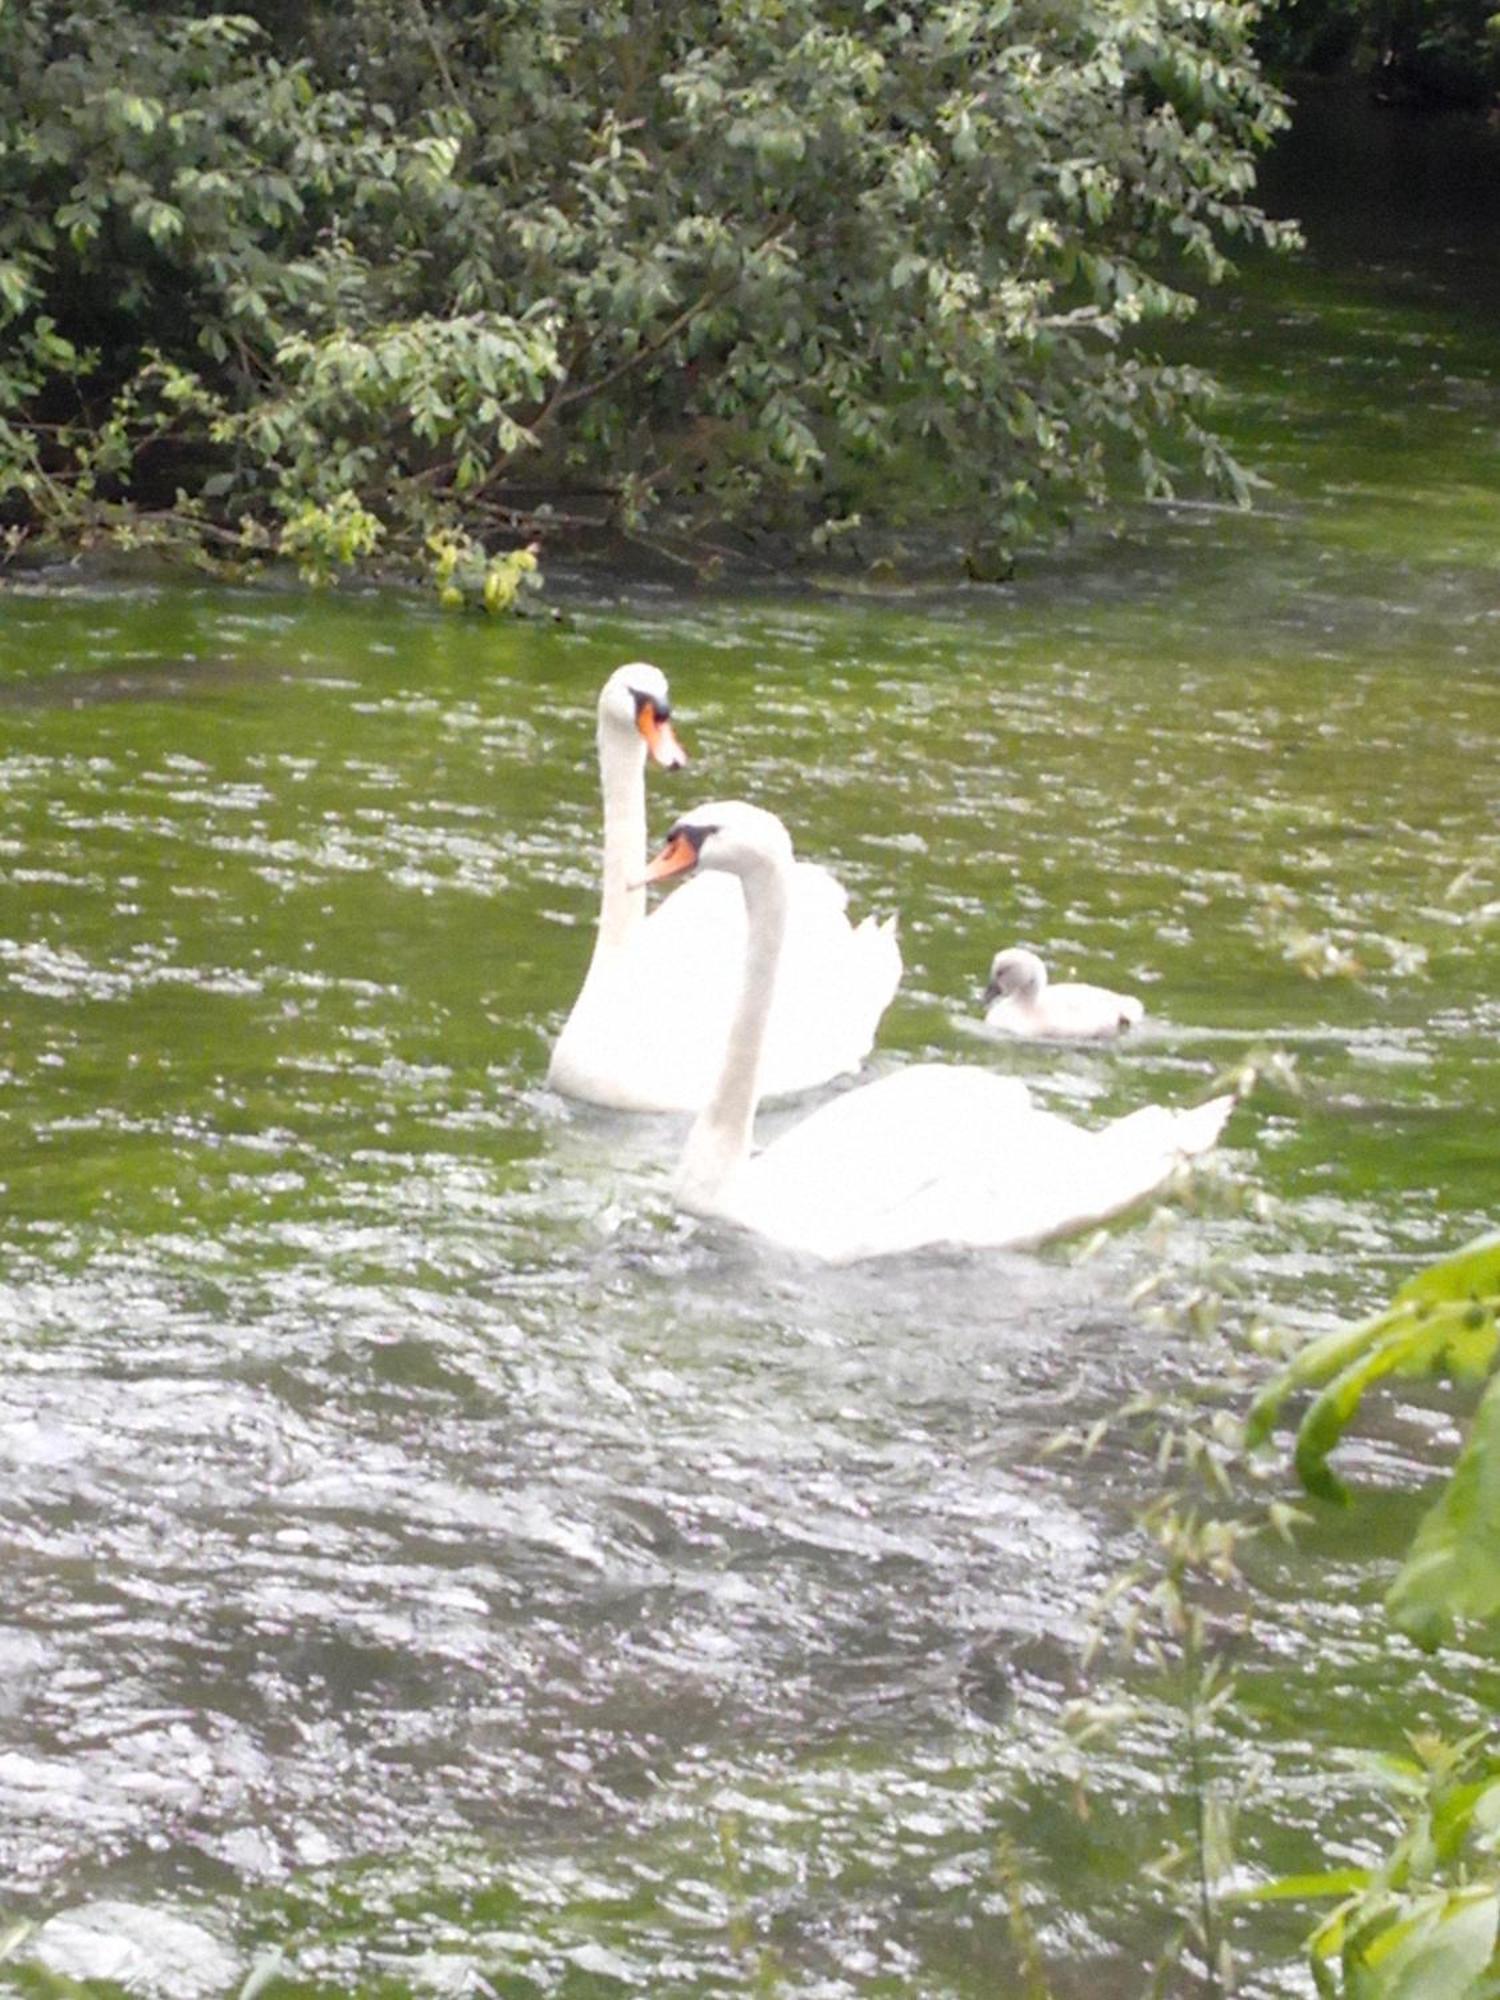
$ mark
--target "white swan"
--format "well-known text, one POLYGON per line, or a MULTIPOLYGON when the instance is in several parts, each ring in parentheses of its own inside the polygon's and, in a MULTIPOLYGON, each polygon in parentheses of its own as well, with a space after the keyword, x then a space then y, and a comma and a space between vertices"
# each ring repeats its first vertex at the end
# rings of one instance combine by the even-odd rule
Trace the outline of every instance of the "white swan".
MULTIPOLYGON (((672 727, 667 678, 648 662, 620 667, 605 683, 598 704, 597 741, 604 810, 603 881, 595 946, 584 984, 552 1052, 547 1081, 565 1094, 627 1111, 696 1111, 706 1102, 720 1068, 739 989, 746 927, 744 900, 734 882, 709 875, 687 885, 648 917, 642 876, 646 860, 645 761, 648 753, 669 769, 687 761, 672 727)), ((787 944, 766 1038, 764 1093, 796 1093, 859 1067, 902 973, 894 921, 848 923, 846 891, 824 868, 799 863, 794 872, 787 944)))
MULTIPOLYGON (((675 1197, 692 1212, 724 1217, 787 1247, 838 1263, 936 1245, 1027 1246, 1103 1219, 1138 1202, 1167 1181, 1179 1161, 1211 1147, 1235 1100, 1227 1095, 1181 1112, 1150 1105, 1091 1133, 1032 1105, 1024 1083, 976 1068, 920 1064, 848 1093, 816 1111, 757 1155, 750 1150, 762 1044, 784 931, 794 862, 790 838, 776 816, 740 801, 702 806, 677 824, 646 877, 659 882, 701 867, 738 878, 750 920, 741 996, 716 1091, 693 1125, 678 1173, 675 1197)), ((691 993, 676 1002, 679 1018, 692 1010, 691 993)))
POLYGON ((987 1006, 986 1027, 1022 1038, 1101 1039, 1112 1037, 1140 1023, 1145 1011, 1140 999, 1084 983, 1051 984, 1041 957, 1020 947, 999 951, 993 961, 983 999, 987 1006))

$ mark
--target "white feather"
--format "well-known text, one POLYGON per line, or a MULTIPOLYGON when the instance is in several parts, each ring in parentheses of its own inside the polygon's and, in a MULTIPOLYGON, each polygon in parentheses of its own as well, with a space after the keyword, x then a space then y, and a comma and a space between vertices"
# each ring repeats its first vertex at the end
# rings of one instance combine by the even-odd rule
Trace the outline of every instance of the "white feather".
MULTIPOLYGON (((547 1080, 568 1095, 629 1111, 696 1111, 706 1102, 722 1066, 729 1025, 740 992, 746 935, 745 901, 734 882, 707 874, 680 885, 648 918, 638 884, 645 868, 645 743, 635 724, 636 695, 667 704, 666 679, 649 663, 633 663, 612 674, 599 699, 598 743, 605 825, 601 912, 594 952, 582 990, 553 1051, 547 1080)), ((787 937, 765 1041, 763 1088, 767 1095, 792 1095, 857 1069, 871 1048, 880 1018, 895 992, 902 970, 894 920, 849 923, 846 891, 826 869, 800 862, 793 872, 787 937)))

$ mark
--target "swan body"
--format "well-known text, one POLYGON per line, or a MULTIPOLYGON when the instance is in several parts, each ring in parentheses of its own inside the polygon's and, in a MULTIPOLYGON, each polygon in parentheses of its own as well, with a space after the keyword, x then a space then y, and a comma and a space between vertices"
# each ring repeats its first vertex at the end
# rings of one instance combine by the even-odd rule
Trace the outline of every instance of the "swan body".
MULTIPOLYGON (((722 1068, 729 1025, 738 997, 747 930, 744 898, 732 879, 708 873, 689 882, 648 917, 645 905, 646 822, 645 763, 648 755, 670 769, 687 761, 673 730, 666 677, 651 663, 633 662, 612 673, 599 697, 597 737, 604 815, 603 881, 595 946, 583 987, 553 1050, 547 1081, 565 1094, 629 1112, 696 1111, 705 1103, 722 1068)), ((785 950, 766 1034, 762 1090, 768 1095, 791 1095, 856 1069, 868 1052, 903 969, 893 920, 849 923, 846 891, 825 868, 797 862, 792 878, 785 950)))
POLYGON ((1042 1039, 1103 1039, 1113 1037, 1140 1023, 1145 1011, 1140 999, 1086 983, 1050 983, 1043 960, 1029 949, 1013 948, 996 953, 983 999, 988 1004, 985 1019, 988 1028, 1019 1037, 1042 1039))
POLYGON ((1105 1219, 1137 1203, 1165 1183, 1181 1161, 1212 1147, 1235 1100, 1227 1095, 1183 1111, 1150 1105, 1093 1132, 1034 1106, 1024 1083, 976 1068, 924 1063, 852 1091, 822 1107, 758 1154, 750 1152, 761 1048, 795 863, 786 830, 773 815, 739 801, 703 806, 678 824, 649 873, 662 881, 700 866, 738 878, 748 912, 749 934, 741 996, 715 1093, 695 1121, 678 1171, 676 1200, 691 1212, 725 1218, 788 1248, 837 1264, 937 1245, 1016 1247, 1033 1245, 1105 1219))

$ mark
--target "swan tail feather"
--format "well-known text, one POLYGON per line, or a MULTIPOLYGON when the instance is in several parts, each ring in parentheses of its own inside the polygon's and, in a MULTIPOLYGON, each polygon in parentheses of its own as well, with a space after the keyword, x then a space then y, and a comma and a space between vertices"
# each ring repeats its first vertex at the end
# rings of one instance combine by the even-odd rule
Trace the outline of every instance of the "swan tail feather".
POLYGON ((1237 1100, 1233 1092, 1209 1100, 1174 1114, 1173 1142, 1178 1153, 1184 1157, 1194 1157, 1211 1149, 1217 1141, 1237 1100))

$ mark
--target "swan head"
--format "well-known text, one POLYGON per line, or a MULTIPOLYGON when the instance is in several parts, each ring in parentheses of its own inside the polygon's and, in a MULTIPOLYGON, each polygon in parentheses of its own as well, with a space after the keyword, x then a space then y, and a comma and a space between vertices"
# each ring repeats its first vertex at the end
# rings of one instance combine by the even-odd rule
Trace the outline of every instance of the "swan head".
POLYGON ((791 839, 783 823, 773 813, 740 800, 704 804, 677 820, 661 850, 646 870, 645 882, 665 882, 700 868, 731 873, 744 878, 769 868, 779 870, 791 867, 794 857, 791 839))
POLYGON ((1027 949, 1017 947, 1003 950, 996 954, 991 964, 989 980, 983 995, 983 1005, 1004 998, 1018 998, 1033 1002, 1039 998, 1047 983, 1046 967, 1040 957, 1027 949))
POLYGON ((615 735, 630 743, 638 739, 656 763, 668 769, 681 769, 688 761, 672 725, 668 682, 662 671, 650 662, 639 661, 620 666, 604 683, 598 706, 600 736, 615 735))

